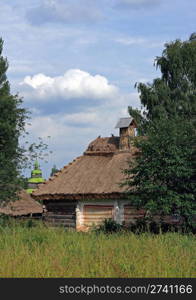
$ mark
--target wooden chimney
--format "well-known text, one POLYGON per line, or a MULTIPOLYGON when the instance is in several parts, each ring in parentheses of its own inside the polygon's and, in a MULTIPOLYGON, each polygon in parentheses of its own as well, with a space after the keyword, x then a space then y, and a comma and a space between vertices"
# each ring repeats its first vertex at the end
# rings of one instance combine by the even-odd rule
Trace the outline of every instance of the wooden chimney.
POLYGON ((131 148, 131 142, 133 137, 137 136, 137 127, 136 123, 132 117, 128 117, 126 118, 120 118, 115 128, 119 128, 120 141, 119 146, 120 150, 130 150, 131 148))

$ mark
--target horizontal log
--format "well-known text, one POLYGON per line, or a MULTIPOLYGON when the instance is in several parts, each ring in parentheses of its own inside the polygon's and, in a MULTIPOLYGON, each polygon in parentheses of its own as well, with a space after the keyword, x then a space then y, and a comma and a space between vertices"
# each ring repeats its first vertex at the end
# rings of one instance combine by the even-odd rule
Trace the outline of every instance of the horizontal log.
POLYGON ((74 219, 72 218, 54 218, 56 217, 52 218, 45 217, 45 220, 47 220, 51 222, 54 221, 63 221, 61 222, 65 221, 70 222, 74 222, 75 221, 75 217, 74 219))
POLYGON ((101 215, 105 216, 103 215, 109 215, 107 216, 115 214, 114 213, 114 212, 110 210, 108 211, 99 211, 95 210, 97 211, 83 211, 82 214, 85 215, 98 215, 103 216, 101 215))
POLYGON ((45 205, 49 207, 49 206, 54 207, 52 206, 65 207, 76 207, 76 203, 64 203, 56 202, 54 203, 46 203, 45 205))
POLYGON ((111 216, 84 216, 83 219, 86 220, 101 220, 110 219, 113 217, 111 216))
POLYGON ((70 211, 71 212, 76 210, 75 206, 74 208, 62 207, 55 206, 53 207, 47 207, 45 208, 49 211, 68 211, 69 212, 70 211))
POLYGON ((102 216, 103 214, 103 216, 106 215, 112 215, 115 213, 112 211, 98 211, 92 212, 94 211, 90 211, 86 212, 83 212, 83 215, 98 215, 102 216))
POLYGON ((58 202, 57 201, 54 203, 48 203, 44 204, 48 207, 51 206, 51 207, 55 206, 62 207, 76 207, 76 203, 72 203, 58 202))
POLYGON ((74 212, 70 212, 58 211, 59 212, 55 211, 48 211, 47 210, 46 215, 50 216, 51 215, 57 215, 58 216, 59 215, 64 216, 68 215, 71 216, 75 216, 76 214, 75 210, 74 212))
POLYGON ((139 216, 134 216, 124 217, 124 220, 137 219, 139 218, 140 219, 145 217, 142 215, 137 215, 139 216))
POLYGON ((101 212, 103 213, 98 212, 94 213, 93 212, 89 212, 87 213, 83 213, 83 216, 87 217, 89 216, 93 216, 97 217, 95 216, 105 217, 109 217, 113 216, 113 213, 111 212, 101 212))
POLYGON ((131 210, 126 209, 125 208, 124 213, 133 213, 140 214, 144 214, 147 212, 144 210, 137 210, 129 209, 131 210))
POLYGON ((52 202, 49 201, 45 202, 46 207, 47 206, 51 206, 49 205, 53 206, 51 205, 66 206, 76 206, 77 202, 75 201, 71 201, 67 202, 63 201, 56 201, 52 202))
POLYGON ((52 219, 75 219, 76 218, 75 215, 48 215, 46 216, 45 217, 45 218, 52 219))
POLYGON ((124 219, 133 219, 142 218, 145 216, 143 215, 132 215, 126 216, 125 214, 124 219))
POLYGON ((124 213, 124 216, 138 216, 139 215, 143 216, 146 215, 142 213, 138 213, 134 212, 136 213, 124 213))
POLYGON ((47 207, 45 208, 49 211, 75 211, 76 210, 75 206, 74 208, 70 208, 62 207, 55 206, 53 207, 47 207))
POLYGON ((73 216, 77 214, 74 212, 62 212, 64 211, 58 212, 60 211, 56 212, 54 211, 50 212, 48 211, 47 210, 46 215, 51 216, 64 216, 68 215, 69 216, 73 216))
POLYGON ((91 212, 98 211, 104 211, 102 212, 106 211, 110 211, 114 210, 114 209, 110 207, 108 208, 103 208, 99 207, 93 208, 95 207, 87 208, 84 207, 84 212, 88 212, 93 211, 91 212))

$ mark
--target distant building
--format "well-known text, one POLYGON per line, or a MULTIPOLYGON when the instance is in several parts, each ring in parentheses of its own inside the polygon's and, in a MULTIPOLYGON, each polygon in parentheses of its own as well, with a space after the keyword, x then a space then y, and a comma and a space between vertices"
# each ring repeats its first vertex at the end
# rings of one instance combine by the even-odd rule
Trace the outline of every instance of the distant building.
POLYGON ((36 218, 40 218, 42 217, 43 209, 42 205, 36 201, 24 190, 23 190, 19 192, 18 197, 20 199, 13 201, 9 202, 4 206, 0 206, 0 214, 18 218, 29 218, 27 217, 36 218))
POLYGON ((30 194, 35 190, 38 188, 39 184, 43 183, 45 180, 42 176, 42 172, 39 165, 38 161, 35 161, 34 166, 34 168, 31 173, 31 178, 28 179, 28 189, 25 191, 30 194))

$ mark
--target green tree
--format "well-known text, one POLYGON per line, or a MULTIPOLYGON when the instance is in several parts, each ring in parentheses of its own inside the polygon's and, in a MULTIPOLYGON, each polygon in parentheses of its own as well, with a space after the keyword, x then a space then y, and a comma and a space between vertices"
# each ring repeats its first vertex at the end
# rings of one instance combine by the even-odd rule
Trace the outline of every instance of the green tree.
POLYGON ((56 166, 57 165, 53 165, 52 169, 51 170, 50 176, 52 176, 56 173, 59 172, 59 171, 56 166))
POLYGON ((26 139, 28 134, 25 130, 25 123, 29 117, 30 112, 22 107, 23 100, 17 95, 12 95, 10 89, 10 85, 6 75, 8 67, 8 60, 2 56, 3 46, 3 41, 0 37, 0 205, 8 201, 17 199, 18 191, 26 186, 26 179, 22 176, 22 172, 24 169, 33 165, 35 159, 43 159, 46 161, 48 155, 47 151, 49 146, 40 137, 38 143, 29 143, 26 139), (23 137, 24 145, 22 145, 21 140, 23 137))
POLYGON ((8 81, 6 76, 6 72, 8 68, 8 63, 7 59, 2 56, 3 45, 3 41, 4 40, 0 39, 0 201, 3 202, 12 198, 13 199, 16 195, 16 193, 20 186, 20 176, 19 176, 22 160, 22 156, 23 152, 19 145, 19 138, 23 131, 24 133, 25 120, 27 117, 27 113, 25 109, 21 107, 22 102, 21 98, 17 95, 12 95, 10 91, 10 85, 8 81))
POLYGON ((153 122, 148 126, 147 131, 148 138, 144 139, 140 139, 135 143, 140 151, 135 161, 130 162, 129 168, 125 169, 126 179, 126 184, 130 187, 135 189, 130 196, 134 204, 138 207, 144 207, 153 213, 159 212, 161 215, 165 215, 177 213, 184 217, 187 224, 192 224, 194 214, 196 214, 196 206, 195 195, 196 191, 195 182, 195 131, 191 123, 178 117, 166 120, 157 120, 153 122))
MULTIPOLYGON (((143 114, 139 111, 129 107, 130 114, 136 117, 139 122, 137 123, 143 125, 150 120, 164 118, 168 118, 181 115, 187 118, 194 119, 195 121, 196 107, 196 95, 195 91, 196 87, 196 44, 195 33, 193 33, 188 40, 183 42, 179 40, 170 43, 166 43, 161 57, 156 57, 155 62, 155 66, 161 70, 161 78, 157 78, 153 80, 153 83, 136 83, 140 97, 143 114)), ((145 126, 142 126, 143 132, 145 132, 145 126)))
POLYGON ((184 42, 177 40, 166 45, 161 57, 156 57, 156 66, 160 68, 162 74, 161 78, 155 79, 152 84, 145 84, 141 83, 137 84, 144 113, 137 111, 130 107, 128 111, 137 117, 140 133, 148 137, 136 141, 136 145, 140 151, 134 162, 130 162, 130 166, 125 170, 126 180, 124 184, 128 186, 129 193, 134 204, 139 207, 144 207, 148 209, 153 213, 158 212, 163 215, 171 214, 177 212, 185 218, 187 224, 194 226, 194 215, 196 215, 195 186, 195 144, 196 140, 195 127, 196 87, 196 41, 193 34, 190 39, 184 42))

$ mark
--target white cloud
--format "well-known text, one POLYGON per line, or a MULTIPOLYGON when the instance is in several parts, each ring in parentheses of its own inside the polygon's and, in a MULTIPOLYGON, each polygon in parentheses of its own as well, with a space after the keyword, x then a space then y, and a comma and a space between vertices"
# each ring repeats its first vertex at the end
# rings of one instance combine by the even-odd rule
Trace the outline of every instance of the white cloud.
MULTIPOLYGON (((33 76, 26 76, 20 84, 30 87, 28 96, 37 96, 38 101, 43 100, 48 101, 49 99, 59 97, 63 99, 67 100, 75 98, 77 99, 81 98, 94 99, 104 99, 114 97, 118 92, 118 88, 108 82, 108 81, 104 76, 98 75, 93 76, 87 72, 77 69, 70 69, 62 76, 54 77, 50 77, 45 75, 41 73, 33 76)), ((27 100, 29 97, 26 97, 27 100)))
POLYGON ((33 8, 29 9, 26 15, 28 20, 33 24, 38 25, 44 23, 58 22, 63 23, 70 23, 75 22, 73 23, 90 22, 95 22, 103 17, 101 10, 97 7, 96 3, 94 3, 90 0, 83 0, 83 3, 77 0, 74 1, 72 0, 61 1, 57 0, 45 0, 39 5, 33 8))
POLYGON ((153 40, 143 38, 139 37, 132 37, 126 36, 128 37, 123 37, 115 38, 114 41, 121 44, 126 46, 135 45, 145 45, 145 47, 150 48, 158 48, 163 47, 164 43, 164 42, 153 40))
POLYGON ((64 121, 69 124, 88 124, 88 125, 97 123, 97 122, 101 121, 100 118, 96 112, 92 112, 88 111, 90 112, 84 112, 68 114, 64 115, 63 118, 64 121))

